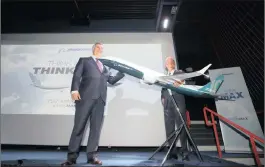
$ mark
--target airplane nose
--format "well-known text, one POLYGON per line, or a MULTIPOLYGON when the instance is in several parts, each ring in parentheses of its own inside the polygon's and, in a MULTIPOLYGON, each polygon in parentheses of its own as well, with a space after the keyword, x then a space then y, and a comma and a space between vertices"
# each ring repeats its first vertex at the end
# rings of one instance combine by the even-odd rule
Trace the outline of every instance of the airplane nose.
POLYGON ((105 63, 105 59, 99 59, 99 61, 103 63, 104 61, 105 63))
POLYGON ((105 60, 106 59, 102 58, 97 59, 102 62, 105 61, 105 60))
POLYGON ((108 64, 106 59, 99 59, 99 60, 103 65, 107 65, 108 64))

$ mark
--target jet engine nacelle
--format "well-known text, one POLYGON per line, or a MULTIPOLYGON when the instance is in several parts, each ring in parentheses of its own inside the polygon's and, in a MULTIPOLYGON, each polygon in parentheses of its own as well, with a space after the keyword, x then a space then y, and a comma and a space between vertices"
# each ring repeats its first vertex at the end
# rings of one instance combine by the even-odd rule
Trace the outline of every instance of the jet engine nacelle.
POLYGON ((157 80, 155 78, 147 76, 148 75, 144 75, 142 81, 144 83, 150 85, 154 84, 157 80))

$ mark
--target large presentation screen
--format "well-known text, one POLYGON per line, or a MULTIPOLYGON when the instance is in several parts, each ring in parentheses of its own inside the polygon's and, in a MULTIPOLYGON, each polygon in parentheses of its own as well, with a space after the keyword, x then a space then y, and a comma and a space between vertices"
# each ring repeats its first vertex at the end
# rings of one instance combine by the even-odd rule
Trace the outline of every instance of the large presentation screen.
MULTIPOLYGON (((75 111, 74 105, 70 95, 70 89, 74 68, 77 62, 80 57, 88 57, 92 55, 92 44, 54 44, 50 45, 1 45, 1 114, 27 114, 50 115, 74 115, 75 111)), ((126 77, 120 81, 120 85, 113 86, 109 86, 106 109, 105 115, 110 115, 118 112, 117 116, 146 116, 153 112, 162 111, 160 100, 160 89, 153 86, 141 85, 138 80, 126 75, 126 77)), ((103 56, 111 56, 123 59, 159 72, 163 72, 161 44, 104 44, 103 56)), ((110 69, 111 73, 115 74, 117 72, 110 69)), ((119 120, 124 118, 115 118, 119 120)))

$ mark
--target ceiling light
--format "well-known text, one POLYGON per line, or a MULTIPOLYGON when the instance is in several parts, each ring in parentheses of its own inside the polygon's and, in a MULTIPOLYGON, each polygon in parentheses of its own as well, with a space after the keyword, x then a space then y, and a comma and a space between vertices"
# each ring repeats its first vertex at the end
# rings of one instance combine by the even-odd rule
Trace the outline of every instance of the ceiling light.
POLYGON ((168 27, 169 21, 168 19, 164 19, 163 24, 163 28, 166 29, 168 27))

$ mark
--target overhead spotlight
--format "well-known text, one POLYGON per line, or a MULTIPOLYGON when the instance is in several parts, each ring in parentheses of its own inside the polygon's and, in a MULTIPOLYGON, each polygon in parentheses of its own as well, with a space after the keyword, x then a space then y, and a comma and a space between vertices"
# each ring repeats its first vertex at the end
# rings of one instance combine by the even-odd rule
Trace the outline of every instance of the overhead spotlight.
POLYGON ((164 19, 163 24, 163 28, 166 29, 168 27, 169 21, 168 19, 164 19))

